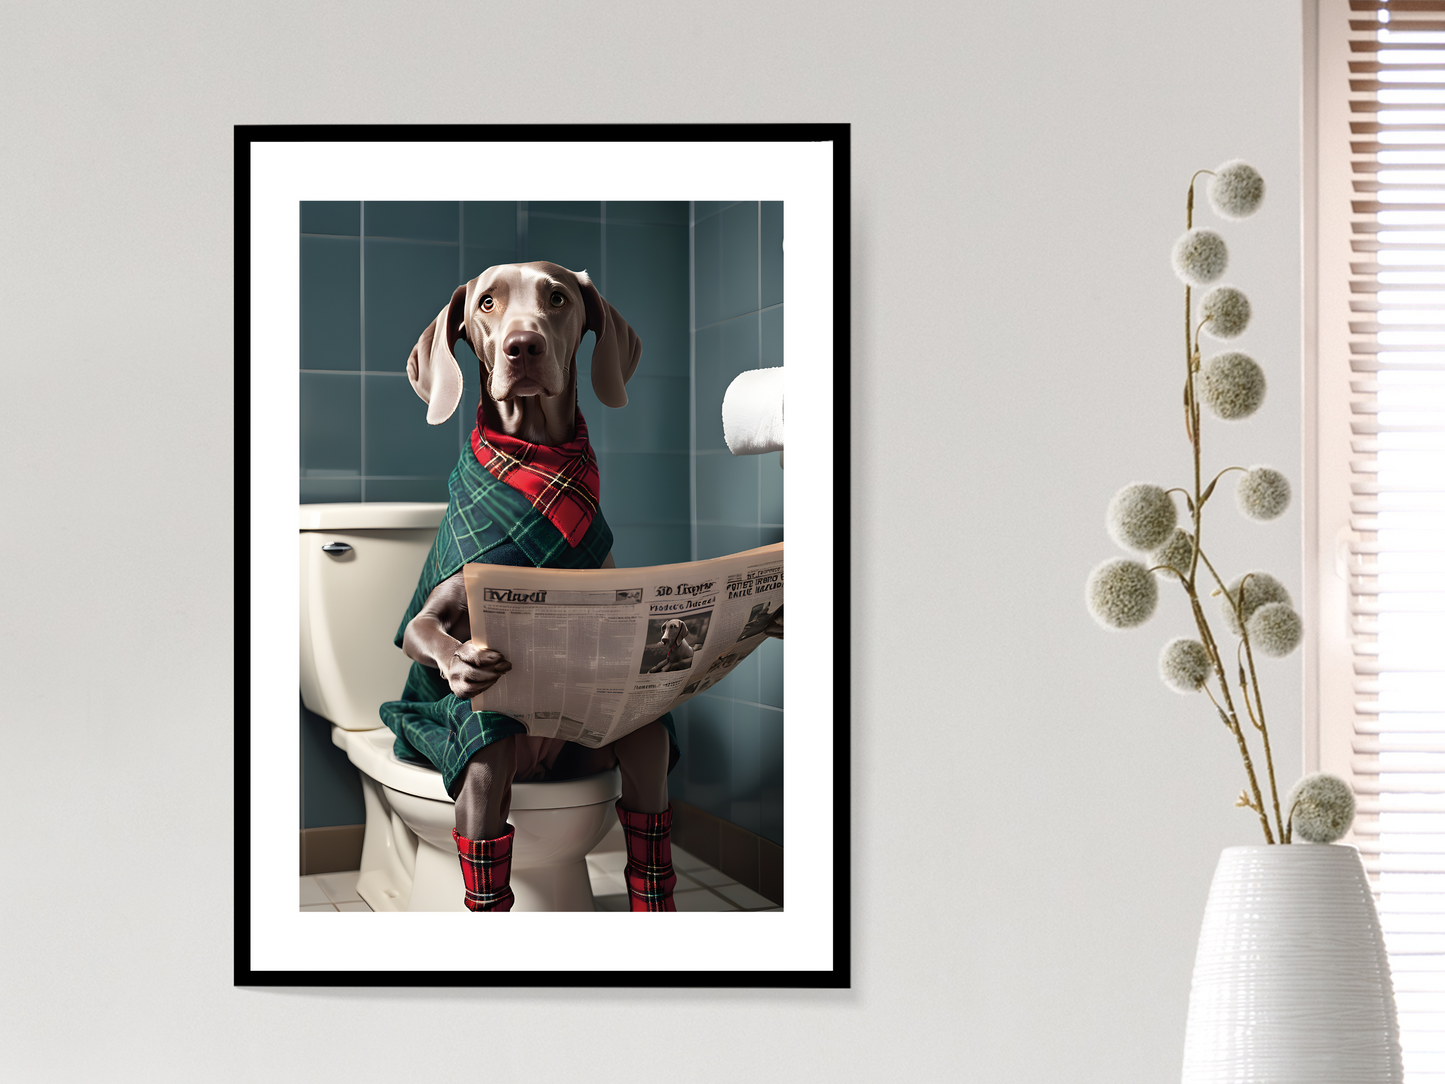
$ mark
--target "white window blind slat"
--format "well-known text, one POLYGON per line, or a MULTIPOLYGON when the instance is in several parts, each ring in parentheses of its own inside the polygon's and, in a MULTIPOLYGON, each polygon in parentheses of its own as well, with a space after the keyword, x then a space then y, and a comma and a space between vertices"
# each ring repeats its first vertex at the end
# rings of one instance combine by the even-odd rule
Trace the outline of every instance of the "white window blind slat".
POLYGON ((1338 380, 1349 425, 1317 439, 1349 443, 1340 501, 1345 509, 1336 565, 1347 586, 1343 599, 1350 678, 1354 711, 1344 758, 1360 804, 1354 836, 1375 888, 1396 985, 1407 1082, 1445 1084, 1445 0, 1352 0, 1347 4, 1321 4, 1321 18, 1347 18, 1348 45, 1333 72, 1321 70, 1320 94, 1343 94, 1349 105, 1336 114, 1347 127, 1349 192, 1336 213, 1348 216, 1348 250, 1320 250, 1320 262, 1337 261, 1347 286, 1348 311, 1320 312, 1321 335, 1348 335, 1348 366, 1318 376, 1321 383, 1338 380))

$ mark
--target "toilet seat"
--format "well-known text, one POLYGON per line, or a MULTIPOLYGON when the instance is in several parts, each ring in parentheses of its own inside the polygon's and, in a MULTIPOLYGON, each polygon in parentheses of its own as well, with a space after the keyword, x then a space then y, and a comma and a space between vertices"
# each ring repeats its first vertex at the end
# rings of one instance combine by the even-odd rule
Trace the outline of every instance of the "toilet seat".
MULTIPOLYGON (((334 744, 346 751, 349 760, 361 771, 380 784, 405 794, 451 804, 453 800, 446 792, 441 773, 435 768, 402 761, 393 752, 395 735, 385 727, 363 731, 348 731, 333 725, 332 738, 334 744)), ((517 782, 513 783, 511 808, 515 811, 571 808, 615 801, 620 792, 620 776, 616 768, 573 780, 538 782, 517 782)))

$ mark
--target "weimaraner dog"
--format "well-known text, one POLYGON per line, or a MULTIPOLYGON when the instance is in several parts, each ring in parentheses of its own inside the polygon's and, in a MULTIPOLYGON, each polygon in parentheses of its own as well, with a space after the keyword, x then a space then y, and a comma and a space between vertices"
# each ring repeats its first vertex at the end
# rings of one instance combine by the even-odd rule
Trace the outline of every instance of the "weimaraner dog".
MULTIPOLYGON (((458 337, 467 340, 484 368, 480 406, 488 427, 531 443, 554 446, 574 439, 576 417, 576 353, 585 331, 597 335, 590 370, 594 390, 601 403, 617 409, 627 404, 625 386, 638 365, 642 344, 629 325, 603 298, 585 271, 575 272, 548 261, 494 266, 455 291, 449 303, 423 332, 406 365, 413 388, 428 405, 427 422, 440 425, 457 410, 463 379, 452 350, 458 337)), ((638 813, 663 813, 669 806, 666 777, 670 747, 666 730, 656 721, 599 750, 555 740, 512 736, 484 747, 466 763, 455 798, 457 832, 470 840, 492 839, 505 834, 514 776, 544 762, 550 767, 561 757, 571 775, 589 774, 617 764, 622 774, 622 805, 638 813)), ((472 645, 463 575, 457 573, 437 586, 404 632, 403 651, 412 659, 438 669, 457 698, 470 699, 502 679, 512 666, 499 652, 472 645)), ((602 567, 616 567, 609 553, 602 567)))
POLYGON ((665 623, 662 630, 660 640, 665 656, 663 660, 647 672, 658 673, 686 669, 691 666, 695 651, 690 642, 686 625, 682 620, 672 619, 665 623))

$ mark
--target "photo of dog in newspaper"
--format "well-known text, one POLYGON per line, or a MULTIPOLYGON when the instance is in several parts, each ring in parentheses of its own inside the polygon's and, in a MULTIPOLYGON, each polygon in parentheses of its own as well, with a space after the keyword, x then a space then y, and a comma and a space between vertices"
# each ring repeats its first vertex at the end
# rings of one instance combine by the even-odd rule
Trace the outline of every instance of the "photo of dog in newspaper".
POLYGON ((691 667, 695 653, 703 646, 712 616, 711 609, 678 617, 649 619, 646 636, 647 644, 642 657, 640 673, 649 674, 685 670, 691 667))

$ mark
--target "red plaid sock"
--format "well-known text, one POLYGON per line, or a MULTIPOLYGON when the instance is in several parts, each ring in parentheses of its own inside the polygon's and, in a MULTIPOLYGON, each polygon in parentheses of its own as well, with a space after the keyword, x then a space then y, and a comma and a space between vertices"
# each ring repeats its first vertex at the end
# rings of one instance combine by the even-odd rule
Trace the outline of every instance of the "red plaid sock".
POLYGON ((672 866, 670 840, 671 806, 661 814, 636 813, 626 810, 619 801, 615 807, 625 835, 628 858, 624 873, 633 912, 659 911, 676 912, 673 896, 676 879, 672 866))
POLYGON ((514 898, 509 882, 514 827, 509 824, 506 833, 494 839, 486 840, 470 840, 453 830, 453 837, 457 845, 466 890, 465 904, 471 911, 510 911, 514 898))

